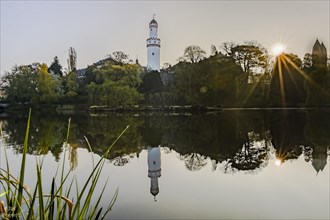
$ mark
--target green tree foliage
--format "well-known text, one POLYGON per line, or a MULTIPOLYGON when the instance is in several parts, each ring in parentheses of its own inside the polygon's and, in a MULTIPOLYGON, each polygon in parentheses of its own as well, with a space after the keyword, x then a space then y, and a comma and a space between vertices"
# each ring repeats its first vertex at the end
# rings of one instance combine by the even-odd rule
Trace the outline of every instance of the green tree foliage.
POLYGON ((159 72, 157 71, 151 71, 144 73, 142 78, 142 82, 139 88, 138 87, 138 91, 144 94, 144 104, 153 105, 164 105, 166 101, 164 97, 164 93, 163 92, 164 86, 159 72))
POLYGON ((161 92, 163 88, 163 84, 159 73, 158 71, 152 71, 145 74, 144 75, 142 79, 142 82, 139 88, 139 91, 143 93, 154 93, 161 92))
POLYGON ((76 70, 77 64, 77 57, 75 49, 72 47, 70 47, 69 50, 69 57, 67 61, 68 63, 68 71, 71 72, 76 70))
POLYGON ((20 103, 24 103, 34 101, 34 99, 38 93, 37 85, 38 86, 38 64, 35 63, 30 65, 14 66, 10 73, 8 71, 2 79, 2 86, 7 96, 7 100, 11 102, 20 103))
POLYGON ((137 102, 143 98, 143 97, 137 90, 141 82, 139 75, 141 70, 139 65, 134 64, 130 64, 116 65, 111 62, 107 62, 105 65, 99 68, 95 67, 91 69, 91 71, 95 78, 95 82, 90 83, 87 87, 88 94, 90 103, 96 105, 106 105, 110 106, 129 105, 134 105, 139 103, 137 102))
POLYGON ((61 77, 63 76, 62 67, 57 56, 55 56, 54 60, 48 69, 49 73, 51 73, 57 76, 61 77))
POLYGON ((242 80, 242 71, 232 58, 219 53, 219 54, 209 57, 198 63, 181 62, 173 67, 174 71, 174 80, 169 90, 173 98, 177 104, 206 105, 222 105, 226 103, 235 103, 237 94, 236 94, 242 80))
POLYGON ((3 78, 3 87, 7 96, 7 100, 11 102, 20 103, 50 103, 60 98, 61 94, 61 85, 60 80, 56 77, 48 73, 48 69, 46 64, 35 63, 30 65, 15 66, 11 72, 7 72, 3 78))
POLYGON ((52 77, 53 76, 48 73, 48 68, 46 64, 40 64, 38 68, 38 87, 37 85, 38 90, 38 94, 37 98, 39 99, 39 102, 47 102, 49 103, 55 100, 60 96, 56 91, 59 86, 60 82, 56 79, 52 77))
POLYGON ((78 95, 78 91, 77 76, 75 72, 74 71, 70 72, 70 73, 63 77, 63 83, 62 81, 63 87, 63 88, 65 96, 69 97, 70 98, 76 97, 78 95))

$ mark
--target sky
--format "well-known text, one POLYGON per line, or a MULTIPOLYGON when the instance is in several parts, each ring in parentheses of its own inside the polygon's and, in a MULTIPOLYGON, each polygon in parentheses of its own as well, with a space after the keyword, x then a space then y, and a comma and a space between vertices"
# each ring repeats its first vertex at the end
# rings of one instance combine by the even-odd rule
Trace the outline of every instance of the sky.
POLYGON ((161 40, 160 61, 161 66, 165 63, 175 64, 180 56, 182 56, 185 48, 190 45, 199 45, 209 56, 212 44, 218 48, 223 42, 232 41, 236 43, 253 40, 258 42, 270 52, 273 45, 280 42, 286 45, 286 52, 295 53, 302 59, 304 54, 311 51, 314 43, 317 38, 324 43, 330 55, 330 0, 276 1, 248 1, 149 1, 7 1, 1 0, 1 30, 0 34, 1 60, 0 75, 9 70, 15 65, 26 65, 35 62, 45 63, 50 65, 56 55, 59 58, 61 65, 67 69, 68 48, 73 47, 77 53, 77 67, 82 69, 116 51, 122 51, 129 55, 132 60, 138 58, 140 65, 146 65, 146 40, 150 34, 148 25, 154 14, 158 24, 158 36, 161 40))

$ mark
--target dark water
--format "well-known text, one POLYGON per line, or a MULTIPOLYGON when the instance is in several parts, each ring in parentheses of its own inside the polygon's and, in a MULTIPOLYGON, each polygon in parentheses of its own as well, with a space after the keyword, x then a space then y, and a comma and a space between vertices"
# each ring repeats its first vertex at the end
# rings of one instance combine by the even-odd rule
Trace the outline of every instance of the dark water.
MULTIPOLYGON (((301 219, 329 219, 329 186, 330 110, 246 111, 226 111, 199 115, 165 114, 158 113, 150 114, 70 115, 39 115, 33 112, 28 153, 32 155, 27 159, 33 168, 35 162, 34 155, 44 155, 45 183, 49 182, 57 167, 63 159, 64 152, 67 152, 68 167, 81 182, 92 168, 91 154, 88 149, 84 136, 88 138, 96 158, 104 153, 109 146, 127 125, 131 126, 112 150, 100 181, 101 183, 110 178, 103 204, 110 200, 115 190, 119 186, 119 196, 114 208, 108 217, 117 218, 214 218, 286 219, 290 218, 301 219), (71 117, 70 149, 63 147, 69 117, 71 117), (150 178, 153 168, 159 165, 161 169, 154 178, 150 178), (153 154, 159 145, 160 156, 153 154)), ((1 154, 4 147, 8 148, 9 158, 14 170, 18 170, 25 131, 27 113, 11 115, 1 119, 3 134, 1 154)), ((28 181, 33 182, 32 174, 28 181)), ((3 166, 3 156, 0 164, 3 166)))

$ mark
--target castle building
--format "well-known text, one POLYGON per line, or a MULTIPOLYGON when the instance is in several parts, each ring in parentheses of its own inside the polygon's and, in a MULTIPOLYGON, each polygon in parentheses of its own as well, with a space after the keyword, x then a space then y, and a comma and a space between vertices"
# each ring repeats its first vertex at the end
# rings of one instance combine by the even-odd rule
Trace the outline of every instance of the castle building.
POLYGON ((318 39, 317 39, 313 47, 312 52, 312 60, 313 66, 319 67, 322 66, 326 66, 327 64, 327 50, 323 42, 321 44, 318 39))
POLYGON ((151 180, 150 193, 154 196, 155 202, 156 200, 156 196, 159 192, 158 179, 161 175, 161 162, 160 145, 157 147, 148 147, 148 176, 151 180))
POLYGON ((147 47, 147 69, 150 71, 154 70, 159 72, 160 70, 160 40, 157 36, 158 26, 158 24, 154 18, 153 16, 153 18, 149 24, 149 39, 148 37, 146 41, 147 47))

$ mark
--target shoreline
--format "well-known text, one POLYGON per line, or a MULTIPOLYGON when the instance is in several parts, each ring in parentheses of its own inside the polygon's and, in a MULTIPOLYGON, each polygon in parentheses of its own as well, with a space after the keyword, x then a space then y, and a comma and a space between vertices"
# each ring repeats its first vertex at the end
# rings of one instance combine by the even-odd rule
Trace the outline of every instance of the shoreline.
POLYGON ((85 113, 89 114, 106 113, 125 113, 132 112, 130 113, 152 112, 175 113, 183 113, 200 114, 213 112, 234 111, 268 111, 291 110, 330 110, 330 106, 309 106, 305 107, 303 106, 281 107, 231 107, 223 106, 225 107, 213 106, 191 105, 178 106, 180 105, 164 106, 143 106, 145 105, 137 106, 119 106, 115 107, 105 106, 91 106, 84 104, 47 104, 33 105, 23 104, 21 105, 15 104, 13 105, 8 105, 5 107, 0 108, 0 114, 11 113, 15 113, 25 111, 31 108, 37 112, 58 113, 57 114, 65 113, 63 114, 85 113))

